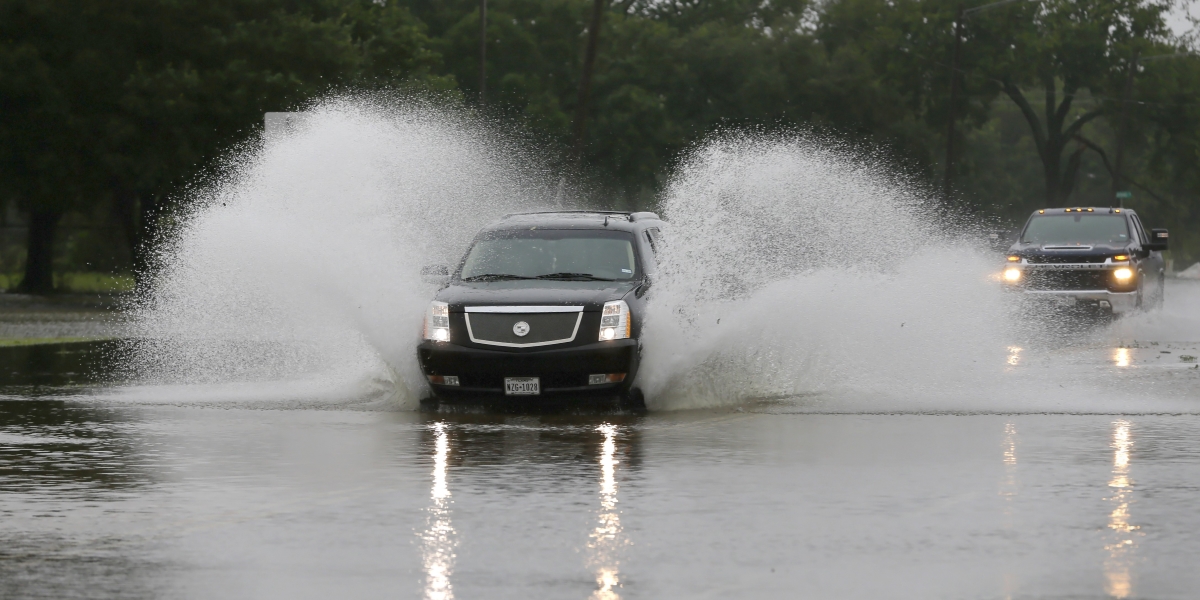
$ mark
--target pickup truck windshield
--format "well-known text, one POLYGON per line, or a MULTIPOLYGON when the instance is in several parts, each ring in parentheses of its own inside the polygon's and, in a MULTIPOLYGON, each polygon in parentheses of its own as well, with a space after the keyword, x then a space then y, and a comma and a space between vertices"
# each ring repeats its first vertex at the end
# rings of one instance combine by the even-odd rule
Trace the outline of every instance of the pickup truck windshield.
POLYGON ((463 281, 479 281, 515 279, 569 280, 630 280, 638 274, 631 234, 624 232, 596 230, 537 230, 497 231, 477 240, 467 254, 460 276, 463 281))
POLYGON ((1129 232, 1124 215, 1062 214, 1060 215, 1041 215, 1033 217, 1028 224, 1022 236, 1022 242, 1027 243, 1072 245, 1108 244, 1107 243, 1123 244, 1129 241, 1129 232))

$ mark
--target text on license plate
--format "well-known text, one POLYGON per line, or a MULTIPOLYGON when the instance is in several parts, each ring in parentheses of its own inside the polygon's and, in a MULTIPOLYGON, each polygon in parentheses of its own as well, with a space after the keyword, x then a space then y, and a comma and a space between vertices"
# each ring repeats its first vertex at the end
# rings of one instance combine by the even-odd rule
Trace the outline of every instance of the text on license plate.
POLYGON ((540 380, 536 377, 517 377, 515 378, 505 378, 505 391, 506 395, 540 395, 540 380))

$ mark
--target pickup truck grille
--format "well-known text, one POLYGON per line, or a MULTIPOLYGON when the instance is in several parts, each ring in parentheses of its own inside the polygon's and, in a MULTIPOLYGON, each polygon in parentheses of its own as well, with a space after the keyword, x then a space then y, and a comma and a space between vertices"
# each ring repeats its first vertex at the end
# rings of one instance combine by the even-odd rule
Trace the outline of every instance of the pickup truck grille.
POLYGON ((1041 291, 1064 290, 1103 290, 1108 288, 1111 277, 1111 271, 1106 269, 1088 270, 1026 269, 1026 289, 1041 291))
POLYGON ((1048 264, 1085 263, 1090 264, 1103 263, 1110 257, 1106 255, 1036 255, 1025 257, 1026 262, 1030 264, 1048 264))
POLYGON ((542 346, 570 342, 575 339, 583 314, 581 310, 574 312, 476 312, 468 311, 464 316, 471 341, 478 344, 514 347, 542 346), (517 335, 515 329, 528 332, 523 335, 517 335), (524 323, 523 327, 517 328, 517 323, 524 323))

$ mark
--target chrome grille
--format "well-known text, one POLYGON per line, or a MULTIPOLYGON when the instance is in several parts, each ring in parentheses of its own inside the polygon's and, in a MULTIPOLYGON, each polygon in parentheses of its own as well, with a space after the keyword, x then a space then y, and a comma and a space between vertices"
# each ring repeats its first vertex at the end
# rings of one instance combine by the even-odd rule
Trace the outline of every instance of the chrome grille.
POLYGON ((497 307, 466 307, 464 315, 470 341, 480 344, 510 347, 532 347, 571 342, 575 339, 582 317, 582 307, 547 306, 543 307, 501 306, 497 307), (518 331, 526 333, 518 336, 518 331))

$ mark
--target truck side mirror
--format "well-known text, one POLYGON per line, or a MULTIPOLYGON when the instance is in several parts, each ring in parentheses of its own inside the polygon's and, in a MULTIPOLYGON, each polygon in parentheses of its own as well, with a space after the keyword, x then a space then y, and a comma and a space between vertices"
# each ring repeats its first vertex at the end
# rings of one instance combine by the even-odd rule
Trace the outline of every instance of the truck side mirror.
POLYGON ((1152 229, 1150 233, 1151 240, 1148 245, 1150 250, 1161 251, 1168 251, 1169 241, 1168 229, 1158 229, 1152 229))
POLYGON ((421 273, 422 281, 426 283, 441 285, 445 285, 449 283, 450 279, 450 274, 448 266, 444 265, 429 265, 421 268, 421 273))

